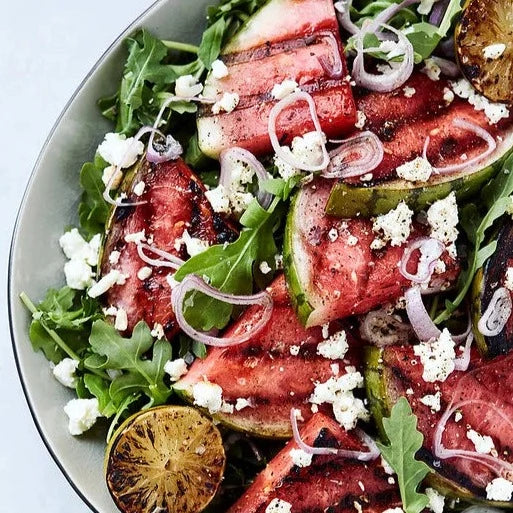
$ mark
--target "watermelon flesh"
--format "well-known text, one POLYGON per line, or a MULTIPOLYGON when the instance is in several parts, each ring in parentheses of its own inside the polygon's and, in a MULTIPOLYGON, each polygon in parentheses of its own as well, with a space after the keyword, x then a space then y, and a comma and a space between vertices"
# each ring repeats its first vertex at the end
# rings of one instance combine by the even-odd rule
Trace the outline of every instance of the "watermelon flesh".
MULTIPOLYGON (((253 16, 223 51, 222 59, 228 67, 229 76, 218 80, 210 74, 205 83, 204 96, 211 99, 218 99, 225 93, 237 93, 241 100, 235 110, 229 113, 213 114, 211 105, 205 105, 200 108, 198 120, 198 133, 200 147, 205 154, 215 158, 224 149, 234 146, 243 147, 258 155, 269 153, 272 149, 268 133, 268 120, 270 111, 276 101, 271 94, 273 86, 287 79, 296 81, 303 90, 311 94, 315 103, 321 126, 328 137, 337 137, 352 130, 356 119, 356 110, 350 84, 346 78, 347 71, 342 43, 339 35, 337 18, 331 0, 272 0, 253 16), (335 59, 333 47, 329 44, 326 34, 330 34, 336 40, 343 67, 341 78, 332 78, 319 62, 323 58, 333 65, 335 59)), ((306 102, 299 102, 285 110, 279 117, 277 123, 278 137, 282 144, 289 144, 294 137, 315 130, 306 102)))
MULTIPOLYGON (((236 429, 267 437, 287 437, 291 435, 289 415, 291 407, 300 409, 304 419, 312 416, 311 405, 308 400, 314 389, 314 382, 326 382, 330 377, 344 374, 346 365, 358 366, 359 361, 350 350, 344 360, 331 360, 317 354, 317 344, 323 340, 322 329, 316 328, 307 330, 300 323, 291 305, 284 278, 280 275, 271 285, 269 289, 274 301, 274 309, 269 323, 247 343, 227 348, 211 348, 206 358, 195 361, 184 378, 174 387, 191 400, 193 384, 205 379, 220 386, 223 390, 223 399, 234 405, 239 397, 249 400, 251 406, 229 414, 216 414, 225 423, 236 429), (291 354, 291 346, 300 346, 298 355, 291 354)), ((251 328, 260 318, 260 307, 248 308, 223 336, 230 336, 251 328)), ((347 333, 348 343, 352 346, 359 344, 347 333)), ((331 333, 340 330, 341 326, 335 323, 331 328, 331 333)))
MULTIPOLYGON (((158 164, 142 163, 132 180, 132 187, 140 181, 145 183, 145 191, 140 198, 129 192, 128 201, 147 201, 142 206, 117 208, 113 215, 110 228, 104 247, 100 274, 104 275, 114 268, 128 276, 124 285, 115 285, 108 290, 104 297, 105 305, 124 309, 127 313, 129 333, 139 320, 145 320, 151 328, 157 323, 162 325, 167 337, 171 338, 179 329, 172 311, 170 301, 171 289, 166 279, 172 270, 164 267, 152 267, 152 276, 142 281, 136 276, 140 268, 147 265, 138 255, 136 244, 125 242, 125 236, 144 230, 146 237, 152 237, 154 246, 183 259, 188 257, 183 245, 175 248, 176 241, 181 238, 186 228, 192 237, 197 237, 212 244, 230 241, 236 237, 236 232, 218 214, 214 213, 204 193, 204 186, 181 159, 158 164), (119 261, 114 264, 109 261, 109 257, 113 251, 120 251, 119 261)), ((149 257, 158 258, 150 252, 146 251, 149 257)))
POLYGON ((469 427, 483 435, 492 437, 499 459, 513 463, 513 454, 511 450, 513 437, 513 376, 510 369, 513 364, 513 354, 502 356, 490 361, 484 361, 474 352, 469 370, 465 372, 453 372, 444 383, 426 383, 422 378, 423 367, 418 358, 414 355, 412 347, 391 347, 383 350, 383 378, 386 400, 391 405, 401 396, 406 396, 411 404, 413 412, 418 418, 418 428, 424 435, 423 449, 419 452, 419 457, 432 467, 444 478, 478 498, 486 498, 486 485, 498 476, 495 472, 480 463, 457 458, 437 460, 433 455, 433 439, 436 425, 449 405, 469 400, 480 402, 463 406, 459 410, 463 416, 458 422, 453 414, 449 420, 442 438, 443 446, 448 449, 477 450, 467 435, 469 427), (441 391, 441 411, 434 412, 419 400, 426 395, 435 393, 441 391), (504 416, 512 420, 506 422, 504 416))
MULTIPOLYGON (((360 88, 355 89, 357 108, 365 114, 366 118, 364 129, 373 131, 383 143, 385 150, 384 158, 380 165, 372 171, 373 181, 365 184, 367 185, 398 178, 395 168, 422 155, 424 143, 428 135, 431 140, 426 156, 434 167, 444 167, 462 163, 461 155, 466 155, 468 161, 487 149, 486 141, 471 132, 454 126, 453 121, 458 117, 474 123, 488 131, 495 139, 499 136, 506 137, 512 126, 512 119, 504 119, 496 124, 490 124, 483 111, 478 111, 464 99, 455 96, 453 101, 449 103, 443 98, 446 93, 450 89, 450 82, 443 78, 434 82, 422 72, 416 70, 402 88, 389 93, 370 92, 360 88), (416 90, 412 97, 405 97, 404 90, 407 86, 416 90)), ((348 183, 361 184, 360 179, 346 179, 348 183)))
MULTIPOLYGON (((294 466, 289 451, 299 448, 292 439, 257 477, 245 494, 229 509, 227 513, 264 513, 269 503, 276 498, 291 504, 293 512, 319 513, 327 511, 332 512, 355 512, 355 502, 360 505, 363 511, 370 513, 380 513, 388 508, 400 506, 400 499, 396 485, 388 483, 388 477, 378 460, 367 463, 350 459, 343 459, 332 456, 314 455, 310 466, 301 468, 294 466)), ((368 450, 355 435, 342 429, 336 422, 320 413, 316 413, 301 429, 301 437, 307 444, 320 447, 332 447, 364 451, 368 450)))
MULTIPOLYGON (((398 265, 404 252, 404 245, 395 247, 388 245, 381 251, 372 251, 370 245, 376 236, 372 229, 372 221, 364 219, 341 220, 323 213, 331 190, 331 181, 318 179, 299 192, 289 215, 286 239, 288 247, 286 261, 287 278, 296 298, 296 305, 308 303, 310 307, 309 315, 303 319, 307 326, 316 326, 334 320, 365 313, 378 306, 397 299, 413 284, 400 273, 398 265), (338 234, 336 240, 331 240, 329 234, 334 228, 338 234), (356 237, 357 243, 351 243, 350 237, 356 237)), ((435 276, 438 281, 452 283, 458 276, 458 263, 445 253, 443 257, 447 268, 443 274, 435 276)), ((425 234, 425 228, 417 224, 410 237, 411 240, 425 234)), ((415 272, 416 262, 411 258, 411 271, 415 272)))

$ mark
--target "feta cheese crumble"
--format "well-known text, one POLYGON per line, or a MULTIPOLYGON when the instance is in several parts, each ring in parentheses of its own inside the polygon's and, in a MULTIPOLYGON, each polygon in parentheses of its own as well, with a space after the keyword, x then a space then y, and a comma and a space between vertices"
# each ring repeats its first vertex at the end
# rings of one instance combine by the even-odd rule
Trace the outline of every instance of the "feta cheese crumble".
POLYGON ((493 479, 486 487, 487 497, 488 500, 501 501, 511 501, 513 494, 513 482, 510 481, 501 477, 493 479))
POLYGON ((444 511, 445 500, 445 496, 441 494, 436 490, 429 487, 425 489, 425 493, 429 500, 428 508, 435 513, 443 513, 444 511))
POLYGON ((380 238, 375 239, 371 245, 371 249, 379 249, 385 246, 388 241, 393 246, 399 246, 407 240, 410 234, 412 222, 413 212, 402 200, 395 209, 390 210, 387 214, 380 215, 375 218, 373 225, 373 231, 380 234, 380 238))
POLYGON ((181 377, 187 373, 188 369, 186 362, 183 358, 179 358, 179 359, 167 361, 164 366, 164 370, 169 376, 171 381, 174 382, 178 381, 181 377))
POLYGON ((487 59, 495 60, 496 59, 500 58, 504 52, 507 46, 503 43, 496 43, 486 46, 483 50, 483 56, 487 59))
POLYGON ((64 272, 67 286, 76 290, 84 290, 93 283, 93 272, 90 266, 83 260, 74 259, 67 262, 64 266, 64 272))
POLYGON ((413 160, 405 163, 397 167, 396 170, 397 174, 399 177, 412 182, 419 181, 423 182, 429 179, 433 171, 432 167, 428 160, 422 157, 418 157, 413 160))
POLYGON ((119 261, 121 254, 119 251, 115 250, 111 252, 109 256, 109 263, 113 264, 111 265, 116 265, 119 261))
POLYGON ((219 59, 216 60, 211 63, 211 72, 213 77, 217 79, 221 79, 226 77, 229 75, 229 71, 227 67, 223 61, 219 59))
POLYGON ((125 242, 130 243, 140 244, 142 242, 146 240, 145 231, 145 229, 141 230, 143 231, 130 233, 125 236, 125 242))
POLYGON ((268 505, 265 510, 265 513, 291 513, 292 504, 277 498, 274 498, 268 505))
POLYGON ((281 100, 293 93, 299 91, 298 83, 294 80, 286 79, 282 82, 274 85, 271 92, 272 97, 278 100, 281 100))
POLYGON ((68 427, 70 434, 77 436, 82 434, 93 426, 100 415, 98 399, 94 398, 92 399, 71 399, 64 407, 64 411, 69 419, 68 427))
POLYGON ((127 168, 133 165, 137 160, 138 156, 144 152, 144 144, 140 141, 135 141, 133 137, 127 138, 124 134, 114 133, 107 133, 104 138, 104 140, 98 147, 98 152, 103 159, 110 164, 122 168, 127 168))
POLYGON ((106 167, 103 171, 102 176, 102 181, 106 186, 110 183, 110 189, 113 190, 118 189, 122 181, 124 175, 120 168, 113 165, 111 165, 106 167))
POLYGON ((458 216, 458 210, 455 193, 451 192, 446 198, 437 201, 430 206, 427 212, 427 221, 431 228, 430 235, 434 238, 449 246, 448 251, 452 256, 456 257, 456 249, 454 244, 458 236, 458 231, 457 227, 459 219, 458 216))
POLYGON ((76 388, 78 380, 75 372, 79 365, 79 361, 69 358, 65 358, 54 366, 52 371, 55 378, 64 386, 70 388, 76 388))
POLYGON ((482 435, 473 429, 469 429, 466 434, 467 438, 473 442, 476 452, 482 454, 490 454, 495 448, 493 440, 490 436, 486 435, 482 435))
POLYGON ((190 257, 194 257, 209 248, 209 241, 204 241, 198 238, 193 237, 189 234, 187 230, 184 230, 181 238, 177 239, 175 243, 175 247, 178 246, 178 250, 180 248, 182 243, 185 244, 186 251, 190 257))
POLYGON ((298 355, 300 350, 300 346, 298 345, 291 345, 289 349, 290 353, 292 356, 296 356, 298 355))
POLYGON ((267 261, 262 261, 261 263, 260 261, 259 268, 260 272, 265 275, 266 274, 270 273, 272 270, 267 261))
POLYGON ((439 338, 431 341, 414 346, 414 351, 415 355, 420 357, 421 362, 424 368, 422 376, 425 382, 445 381, 450 374, 454 371, 455 367, 454 360, 456 356, 454 348, 455 344, 448 330, 444 329, 439 338))
POLYGON ((125 331, 128 327, 128 318, 127 313, 123 308, 119 308, 116 312, 115 317, 115 322, 114 326, 116 330, 121 331, 125 331))
POLYGON ((452 103, 454 99, 455 96, 452 90, 447 87, 445 87, 443 91, 443 98, 446 104, 448 105, 452 103))
POLYGON ((155 323, 152 330, 151 329, 150 335, 160 340, 165 338, 165 334, 163 326, 159 323, 155 323))
POLYGON ((429 77, 432 81, 436 81, 440 80, 441 69, 434 59, 429 58, 424 61, 424 67, 421 71, 429 77))
POLYGON ((212 111, 215 115, 219 114, 223 111, 227 113, 231 112, 236 108, 239 103, 239 96, 237 93, 233 93, 225 92, 221 98, 221 99, 216 102, 212 107, 212 111))
POLYGON ((292 461, 295 466, 301 467, 307 467, 311 465, 313 455, 305 452, 301 449, 291 449, 290 454, 292 461))
POLYGON ((421 403, 429 407, 432 411, 433 412, 439 412, 441 409, 441 392, 439 391, 434 394, 430 394, 423 396, 420 400, 421 403))
POLYGON ((99 281, 95 283, 89 288, 88 293, 89 297, 95 298, 100 296, 106 292, 113 286, 117 284, 121 285, 125 283, 126 277, 117 270, 111 270, 109 273, 102 277, 99 281))
POLYGON ((357 120, 355 124, 355 127, 359 129, 363 129, 365 125, 367 118, 364 112, 359 110, 357 112, 357 120))
POLYGON ((189 74, 190 75, 186 75, 178 77, 175 83, 175 95, 181 97, 194 97, 200 94, 203 89, 203 85, 199 83, 197 79, 193 76, 189 74))
POLYGON ((134 186, 133 191, 135 195, 140 196, 144 193, 145 187, 146 186, 144 181, 140 181, 134 186))
POLYGON ((147 266, 143 266, 138 270, 137 275, 138 279, 142 281, 143 281, 149 278, 152 274, 152 268, 147 266))
POLYGON ((207 381, 203 382, 194 383, 192 390, 195 405, 208 409, 209 413, 213 414, 222 410, 223 404, 222 394, 223 392, 222 388, 218 385, 207 381))
POLYGON ((408 98, 410 98, 414 96, 416 92, 416 89, 412 87, 408 86, 405 86, 403 89, 404 96, 408 98))
POLYGON ((237 398, 235 406, 235 410, 239 411, 247 407, 251 407, 251 404, 249 400, 245 398, 237 398))
POLYGON ((349 348, 345 331, 341 330, 331 336, 326 340, 318 344, 317 349, 317 354, 325 358, 330 359, 343 359, 345 356, 349 348))

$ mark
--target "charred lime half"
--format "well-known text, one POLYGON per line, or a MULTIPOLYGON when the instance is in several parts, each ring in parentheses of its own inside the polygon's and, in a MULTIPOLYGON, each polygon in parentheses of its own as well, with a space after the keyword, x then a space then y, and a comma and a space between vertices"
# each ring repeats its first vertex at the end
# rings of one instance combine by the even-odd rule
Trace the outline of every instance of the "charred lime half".
POLYGON ((461 19, 456 29, 455 41, 459 64, 464 75, 482 95, 495 102, 513 103, 513 2, 509 0, 469 0, 466 5, 461 19))
POLYGON ((112 439, 107 449, 105 471, 108 488, 118 508, 125 513, 197 513, 203 510, 213 498, 222 479, 225 465, 225 454, 220 433, 213 423, 194 408, 179 406, 163 406, 138 413, 123 423, 112 439))

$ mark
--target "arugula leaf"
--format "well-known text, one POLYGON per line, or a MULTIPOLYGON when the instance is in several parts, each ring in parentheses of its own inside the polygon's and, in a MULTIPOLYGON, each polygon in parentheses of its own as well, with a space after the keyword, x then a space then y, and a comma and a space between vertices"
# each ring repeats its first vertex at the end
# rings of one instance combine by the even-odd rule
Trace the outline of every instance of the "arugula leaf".
POLYGON ((300 184, 304 177, 300 175, 297 175, 285 180, 282 178, 273 178, 265 180, 262 184, 262 188, 266 191, 283 200, 286 201, 290 196, 296 187, 300 184))
POLYGON ((91 394, 98 399, 99 409, 103 416, 108 418, 116 413, 117 409, 113 402, 109 390, 111 382, 97 375, 91 374, 85 374, 83 379, 84 381, 84 385, 91 394))
POLYGON ((90 237, 98 233, 103 233, 105 229, 105 224, 109 215, 110 207, 104 199, 103 194, 105 187, 102 178, 103 170, 109 165, 97 154, 92 162, 85 163, 82 168, 80 174, 80 184, 83 190, 82 198, 78 208, 79 220, 82 231, 90 237))
MULTIPOLYGON (((253 287, 253 270, 254 264, 264 261, 274 262, 274 257, 278 252, 273 236, 274 230, 281 217, 281 212, 277 208, 280 202, 279 198, 275 198, 269 209, 265 211, 254 199, 239 221, 245 227, 236 241, 227 245, 216 245, 197 255, 181 266, 175 275, 175 279, 180 281, 189 274, 195 274, 208 279, 209 284, 223 292, 234 294, 251 294, 253 287)), ((216 328, 220 329, 226 326, 233 310, 233 306, 198 293, 193 292, 185 302, 184 311, 187 320, 198 329, 206 331, 216 328)))
POLYGON ((487 233, 494 225, 496 221, 504 215, 513 202, 510 197, 513 193, 513 154, 506 159, 502 168, 497 175, 483 188, 481 196, 485 209, 482 214, 474 204, 469 204, 462 208, 460 213, 461 223, 473 246, 467 260, 467 266, 460 275, 458 283, 458 293, 452 301, 446 299, 445 308, 433 321, 439 323, 446 321, 464 300, 476 273, 486 261, 495 252, 497 243, 494 239, 485 245, 487 233))
POLYGON ((411 407, 405 397, 401 397, 392 409, 390 418, 383 418, 383 426, 389 441, 389 445, 377 444, 383 456, 396 473, 403 505, 404 513, 420 513, 430 501, 426 495, 417 492, 417 488, 424 478, 431 470, 425 463, 415 459, 416 452, 422 447, 423 435, 417 429, 417 418, 412 413, 411 407))
POLYGON ((207 69, 210 69, 212 62, 216 60, 220 53, 223 40, 223 36, 226 29, 226 23, 225 18, 221 17, 203 33, 202 40, 199 49, 198 55, 201 60, 207 69))
POLYGON ((115 404, 121 403, 127 396, 142 392, 149 398, 152 405, 163 404, 167 399, 171 391, 164 383, 164 365, 172 356, 171 346, 168 341, 160 340, 154 343, 151 331, 145 322, 141 321, 135 326, 131 337, 126 339, 121 336, 113 326, 102 320, 97 320, 93 324, 89 341, 91 348, 95 353, 86 359, 84 363, 86 368, 97 369, 110 369, 123 371, 122 375, 114 379, 110 387, 110 394, 115 404), (147 359, 144 355, 152 349, 152 359, 147 359))

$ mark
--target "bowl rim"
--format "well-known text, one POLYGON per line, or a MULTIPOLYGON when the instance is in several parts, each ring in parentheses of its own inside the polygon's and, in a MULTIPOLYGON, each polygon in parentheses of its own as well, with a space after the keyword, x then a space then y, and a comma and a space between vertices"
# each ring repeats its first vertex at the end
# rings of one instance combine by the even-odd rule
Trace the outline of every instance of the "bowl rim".
POLYGON ((126 38, 143 19, 160 4, 166 0, 156 0, 135 18, 114 40, 102 54, 78 85, 58 116, 43 144, 27 181, 17 212, 12 233, 8 258, 7 277, 7 309, 9 330, 16 369, 27 405, 34 424, 39 435, 54 462, 74 491, 93 513, 101 513, 90 501, 74 482, 53 450, 51 442, 44 434, 33 404, 31 400, 18 354, 13 322, 12 282, 13 274, 13 261, 14 249, 17 242, 22 213, 26 205, 29 192, 32 187, 34 180, 42 159, 58 126, 80 92, 87 84, 95 72, 109 56, 126 38))

